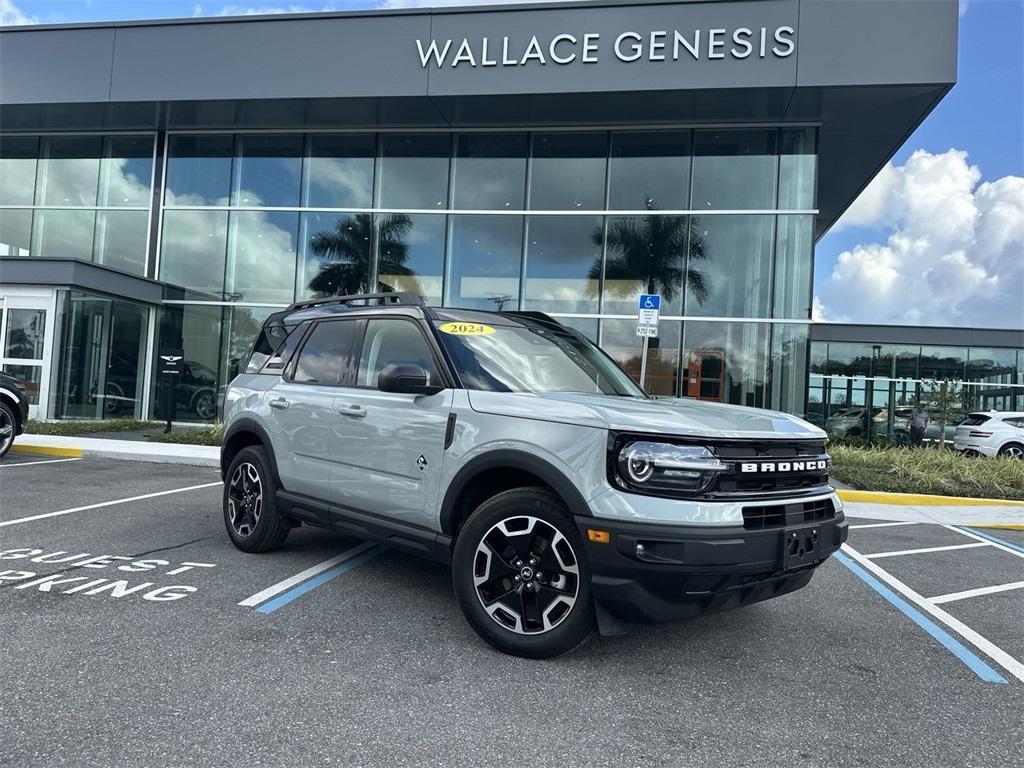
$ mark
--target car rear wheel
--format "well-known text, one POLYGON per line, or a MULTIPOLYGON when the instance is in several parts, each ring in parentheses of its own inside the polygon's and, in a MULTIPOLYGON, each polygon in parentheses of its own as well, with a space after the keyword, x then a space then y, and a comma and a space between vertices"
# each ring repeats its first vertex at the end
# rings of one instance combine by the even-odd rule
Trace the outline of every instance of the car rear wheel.
POLYGON ((555 495, 538 487, 504 491, 480 505, 465 524, 457 539, 452 567, 456 594, 467 621, 484 640, 505 653, 530 658, 549 658, 571 651, 592 635, 595 625, 590 582, 591 572, 585 558, 583 541, 569 512, 555 495))
POLYGON ((1024 460, 1024 445, 1016 443, 1011 443, 1001 447, 998 455, 1019 460, 1024 460))
POLYGON ((241 450, 231 463, 226 476, 223 497, 223 511, 226 528, 229 536, 236 547, 246 552, 254 553, 270 551, 279 548, 287 537, 289 529, 276 507, 276 485, 271 470, 269 457, 262 447, 251 446, 241 450))
POLYGON ((0 402, 0 458, 6 455, 12 447, 15 436, 17 423, 12 409, 5 402, 0 402))

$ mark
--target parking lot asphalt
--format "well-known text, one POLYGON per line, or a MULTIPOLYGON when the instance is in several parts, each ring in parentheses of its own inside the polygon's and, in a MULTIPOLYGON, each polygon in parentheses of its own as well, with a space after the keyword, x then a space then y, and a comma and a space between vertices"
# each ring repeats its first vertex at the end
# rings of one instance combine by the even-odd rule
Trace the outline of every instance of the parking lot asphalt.
POLYGON ((283 551, 249 556, 232 547, 223 529, 218 472, 210 469, 99 460, 59 461, 19 453, 0 463, 0 766, 536 765, 541 766, 1010 766, 1024 762, 1024 680, 907 596, 951 599, 934 605, 1019 665, 1024 658, 1024 588, 960 597, 956 595, 1024 581, 1024 533, 987 531, 1001 542, 985 544, 962 530, 921 524, 853 528, 849 552, 825 564, 806 589, 775 600, 679 624, 633 627, 627 636, 595 639, 574 653, 548 662, 506 657, 480 641, 461 617, 446 569, 380 547, 360 548, 357 540, 305 527, 293 532, 283 551), (941 641, 911 616, 915 610, 953 643, 941 641), (959 547, 885 557, 878 554, 959 547))

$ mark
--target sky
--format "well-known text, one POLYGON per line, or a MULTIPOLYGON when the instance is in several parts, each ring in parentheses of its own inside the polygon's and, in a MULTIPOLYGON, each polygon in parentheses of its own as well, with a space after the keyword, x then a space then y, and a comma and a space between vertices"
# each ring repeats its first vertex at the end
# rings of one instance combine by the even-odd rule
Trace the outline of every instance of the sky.
MULTIPOLYGON (((1024 18, 1024 0, 960 0, 959 81, 817 246, 815 262, 814 317, 821 321, 1024 328, 1024 18)), ((51 23, 464 4, 462 0, 205 0, 0 0, 0 25, 18 23, 51 23)), ((473 5, 491 2, 529 2, 533 0, 472 0, 473 5)))

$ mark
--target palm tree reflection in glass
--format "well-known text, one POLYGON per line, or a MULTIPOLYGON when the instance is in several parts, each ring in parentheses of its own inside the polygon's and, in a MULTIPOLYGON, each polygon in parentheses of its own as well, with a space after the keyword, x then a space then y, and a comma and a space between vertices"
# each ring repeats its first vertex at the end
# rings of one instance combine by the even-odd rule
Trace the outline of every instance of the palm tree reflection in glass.
MULTIPOLYGON (((371 261, 374 226, 373 216, 367 213, 354 215, 338 221, 334 229, 317 232, 309 240, 309 250, 321 260, 319 270, 307 285, 317 298, 371 292, 371 261)), ((405 214, 391 214, 377 218, 378 291, 406 291, 419 295, 424 295, 415 272, 407 264, 409 257, 409 246, 406 240, 413 227, 413 220, 405 214)))
MULTIPOLYGON (((617 218, 609 220, 607 235, 599 228, 595 228, 591 238, 597 246, 607 246, 603 272, 605 297, 635 302, 641 293, 661 294, 664 305, 670 305, 686 288, 698 305, 703 305, 711 289, 709 278, 695 266, 706 257, 705 242, 699 233, 699 220, 695 217, 651 214, 646 216, 617 218)), ((599 257, 590 268, 588 293, 595 296, 601 284, 602 264, 599 257)), ((660 339, 654 338, 648 343, 651 349, 657 350, 660 339)), ((644 205, 649 211, 655 208, 649 198, 644 205)))

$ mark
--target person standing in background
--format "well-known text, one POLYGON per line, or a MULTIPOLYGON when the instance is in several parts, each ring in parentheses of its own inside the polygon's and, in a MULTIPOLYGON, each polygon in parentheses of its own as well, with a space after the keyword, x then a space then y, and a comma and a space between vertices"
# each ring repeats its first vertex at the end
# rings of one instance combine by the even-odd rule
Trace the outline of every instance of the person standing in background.
POLYGON ((910 435, 910 442, 912 446, 918 446, 922 445, 924 434, 930 422, 930 416, 917 404, 914 408, 908 420, 908 424, 910 435))

